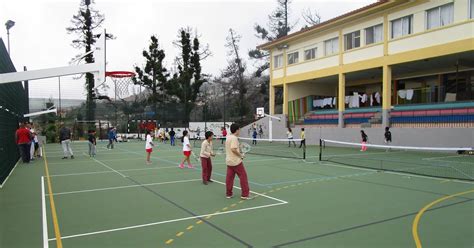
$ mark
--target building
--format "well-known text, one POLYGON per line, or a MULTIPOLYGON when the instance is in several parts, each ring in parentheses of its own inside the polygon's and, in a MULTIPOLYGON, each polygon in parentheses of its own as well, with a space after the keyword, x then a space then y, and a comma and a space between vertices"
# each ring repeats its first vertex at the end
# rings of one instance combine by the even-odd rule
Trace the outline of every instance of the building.
POLYGON ((286 114, 291 122, 310 125, 342 127, 378 126, 459 127, 474 127, 474 0, 419 0, 415 1, 403 0, 382 0, 303 30, 259 46, 258 48, 269 51, 271 59, 270 64, 270 114, 286 114), (276 101, 276 95, 283 95, 283 103, 276 101))

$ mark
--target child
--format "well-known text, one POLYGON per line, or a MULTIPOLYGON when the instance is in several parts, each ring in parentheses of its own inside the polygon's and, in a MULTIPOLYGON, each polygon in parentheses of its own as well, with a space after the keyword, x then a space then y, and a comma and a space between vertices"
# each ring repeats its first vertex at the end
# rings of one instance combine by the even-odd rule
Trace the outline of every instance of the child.
POLYGON ((291 145, 291 142, 293 142, 295 148, 296 146, 296 144, 294 140, 293 139, 292 129, 290 128, 289 127, 287 132, 288 144, 289 144, 288 147, 292 146, 291 145))
POLYGON ((227 132, 225 126, 221 128, 222 134, 221 140, 221 144, 224 144, 225 139, 226 141, 227 132))
POLYGON ((180 162, 179 168, 184 168, 184 163, 186 160, 188 164, 188 168, 193 168, 193 166, 190 161, 190 157, 192 150, 190 144, 187 130, 184 130, 182 139, 183 149, 184 158, 181 163, 180 162))
POLYGON ((150 157, 151 157, 152 149, 154 146, 153 139, 150 131, 147 128, 146 135, 146 142, 145 149, 147 154, 146 159, 146 164, 149 165, 151 164, 150 157))
MULTIPOLYGON (((386 126, 384 136, 384 141, 386 145, 390 145, 392 141, 392 137, 391 133, 388 126, 387 128, 386 126)), ((386 150, 386 151, 390 151, 390 148, 389 148, 387 149, 386 150)))
POLYGON ((368 137, 363 130, 361 130, 362 144, 361 152, 362 151, 366 151, 367 149, 366 142, 367 144, 368 138, 368 137))
POLYGON ((303 145, 306 146, 305 143, 305 129, 303 128, 301 128, 301 135, 300 133, 301 142, 299 147, 300 149, 303 145))
POLYGON ((208 182, 212 182, 211 178, 212 168, 211 156, 215 156, 212 145, 213 136, 213 132, 209 131, 208 131, 206 132, 205 133, 205 139, 202 143, 201 147, 200 156, 202 168, 202 174, 203 184, 207 186, 208 182))
POLYGON ((227 167, 226 180, 226 198, 231 199, 233 196, 233 186, 236 173, 239 178, 241 189, 241 199, 246 200, 253 199, 250 195, 250 191, 249 187, 247 174, 242 160, 244 156, 240 151, 240 146, 238 138, 240 133, 240 128, 237 124, 233 123, 230 127, 231 134, 226 141, 225 147, 226 153, 226 163, 227 167))
POLYGON ((95 157, 96 153, 96 136, 95 138, 96 131, 94 130, 89 130, 88 140, 89 154, 90 157, 95 157))
POLYGON ((252 136, 253 139, 252 142, 253 145, 257 145, 257 139, 256 141, 257 135, 257 130, 258 129, 254 128, 252 136))

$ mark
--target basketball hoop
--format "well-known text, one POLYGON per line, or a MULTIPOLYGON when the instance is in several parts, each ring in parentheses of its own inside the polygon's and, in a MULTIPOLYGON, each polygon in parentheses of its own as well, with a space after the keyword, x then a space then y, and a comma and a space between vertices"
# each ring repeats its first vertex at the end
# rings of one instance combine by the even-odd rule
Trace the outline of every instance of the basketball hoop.
POLYGON ((114 83, 115 89, 115 93, 116 97, 120 98, 128 95, 129 93, 129 88, 132 83, 132 79, 135 75, 135 73, 134 72, 124 71, 109 71, 111 72, 106 72, 106 77, 110 77, 114 83))

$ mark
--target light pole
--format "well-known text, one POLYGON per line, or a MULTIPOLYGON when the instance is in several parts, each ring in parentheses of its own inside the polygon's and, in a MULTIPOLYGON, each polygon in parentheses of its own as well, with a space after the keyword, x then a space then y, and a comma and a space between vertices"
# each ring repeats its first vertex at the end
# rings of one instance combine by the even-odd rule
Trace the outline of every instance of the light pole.
POLYGON ((9 31, 15 24, 15 22, 11 20, 8 20, 5 24, 7 32, 8 50, 9 56, 10 54, 10 44, 9 33, 10 35, 9 31))

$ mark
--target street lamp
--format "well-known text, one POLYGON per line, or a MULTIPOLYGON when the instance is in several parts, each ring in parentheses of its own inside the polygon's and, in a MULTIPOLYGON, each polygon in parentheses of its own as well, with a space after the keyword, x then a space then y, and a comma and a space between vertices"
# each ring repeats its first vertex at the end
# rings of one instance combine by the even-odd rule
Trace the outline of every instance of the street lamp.
POLYGON ((8 20, 5 24, 7 31, 8 48, 8 52, 10 56, 10 46, 9 31, 15 24, 15 22, 11 20, 8 20))

